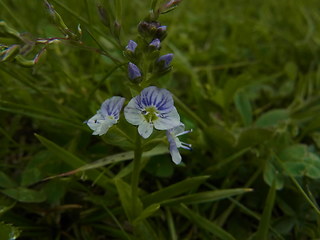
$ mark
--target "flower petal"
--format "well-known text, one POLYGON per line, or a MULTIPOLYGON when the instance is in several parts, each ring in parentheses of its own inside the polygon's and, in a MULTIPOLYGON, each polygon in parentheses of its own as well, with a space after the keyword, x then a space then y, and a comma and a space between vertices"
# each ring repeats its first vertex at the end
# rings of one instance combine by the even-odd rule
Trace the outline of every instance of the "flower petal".
POLYGON ((138 131, 141 136, 146 139, 147 138, 152 134, 153 130, 153 124, 151 123, 146 122, 148 121, 144 121, 139 125, 138 130, 138 131))
POLYGON ((98 135, 100 136, 106 133, 110 127, 116 123, 118 121, 114 119, 108 119, 110 118, 104 119, 104 118, 100 111, 98 111, 98 113, 91 118, 86 122, 89 127, 93 130, 94 130, 93 135, 98 135))
POLYGON ((154 86, 150 86, 142 90, 141 94, 140 95, 139 102, 138 104, 143 108, 149 107, 151 106, 155 106, 159 112, 163 113, 170 112, 173 106, 173 100, 172 95, 169 91, 165 89, 161 89, 154 86))
POLYGON ((130 100, 128 104, 124 109, 124 113, 126 120, 130 123, 134 125, 140 125, 144 120, 144 118, 139 107, 136 102, 136 97, 130 100))
POLYGON ((125 98, 118 96, 114 96, 104 101, 101 106, 101 113, 104 115, 108 116, 112 116, 117 120, 119 119, 119 115, 123 105, 125 98))
POLYGON ((160 115, 158 119, 154 121, 154 125, 156 129, 161 130, 167 130, 175 127, 179 125, 180 123, 180 117, 175 107, 173 107, 172 111, 166 114, 164 114, 160 115))
POLYGON ((175 164, 179 164, 181 162, 182 158, 180 154, 174 138, 170 132, 168 130, 166 133, 169 143, 169 149, 171 156, 172 160, 175 164))

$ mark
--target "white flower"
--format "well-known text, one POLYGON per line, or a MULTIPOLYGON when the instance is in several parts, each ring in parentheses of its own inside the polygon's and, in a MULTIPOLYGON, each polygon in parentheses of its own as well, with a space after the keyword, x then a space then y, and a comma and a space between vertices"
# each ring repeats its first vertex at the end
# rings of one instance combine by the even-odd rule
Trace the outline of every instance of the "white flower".
POLYGON ((125 98, 117 96, 115 96, 111 98, 106 100, 102 103, 101 107, 94 116, 84 123, 86 123, 94 132, 91 134, 100 136, 104 134, 105 134, 112 125, 116 124, 119 119, 120 112, 122 108, 125 98))
POLYGON ((174 128, 168 130, 166 133, 169 143, 169 149, 172 159, 172 160, 175 164, 179 164, 180 163, 182 158, 179 152, 178 148, 183 148, 189 150, 191 150, 191 144, 188 144, 180 141, 178 137, 182 135, 186 134, 192 131, 192 130, 185 131, 185 127, 184 124, 180 123, 180 125, 174 128))
POLYGON ((139 95, 131 99, 127 106, 124 109, 124 113, 126 120, 130 123, 134 125, 138 125, 138 132, 143 138, 147 138, 151 135, 153 131, 153 127, 159 130, 167 130, 179 125, 180 123, 180 117, 176 109, 173 104, 173 99, 171 93, 167 90, 158 88, 154 86, 150 86, 142 90, 139 95))

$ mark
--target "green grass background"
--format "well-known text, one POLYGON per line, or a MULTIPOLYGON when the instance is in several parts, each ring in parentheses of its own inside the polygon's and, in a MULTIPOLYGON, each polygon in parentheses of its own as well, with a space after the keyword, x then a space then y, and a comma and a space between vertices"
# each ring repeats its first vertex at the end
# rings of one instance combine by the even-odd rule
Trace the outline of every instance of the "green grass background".
MULTIPOLYGON (((47 49, 46 58, 32 68, 21 67, 16 61, 0 62, 0 232, 1 239, 10 239, 9 232, 21 232, 19 239, 83 239, 87 240, 108 239, 282 239, 295 240, 320 239, 319 181, 320 175, 320 66, 319 62, 320 26, 319 2, 315 0, 265 0, 185 0, 175 10, 160 17, 160 22, 168 27, 168 36, 162 46, 162 53, 174 53, 173 71, 159 80, 157 85, 168 89, 175 95, 175 104, 187 128, 195 130, 183 139, 193 144, 193 152, 182 151, 184 165, 176 166, 172 162, 164 144, 150 151, 143 159, 144 167, 141 174, 139 195, 144 209, 136 222, 128 219, 132 147, 114 128, 101 138, 93 136, 83 121, 91 117, 105 99, 114 95, 130 96, 125 68, 117 65, 127 62, 122 52, 129 39, 137 39, 137 25, 148 13, 151 2, 134 0, 102 1, 111 16, 116 16, 122 27, 119 47, 109 31, 99 20, 95 0, 51 0, 52 4, 70 29, 75 32, 79 23, 83 32, 82 41, 86 47, 79 47, 67 41, 51 44, 47 49), (86 168, 67 176, 41 181, 47 177, 71 171, 82 166, 86 168), (102 49, 115 58, 116 62, 92 49, 102 49)), ((35 38, 63 37, 49 15, 42 1, 0 0, 0 19, 19 32, 32 43, 35 38)), ((0 45, 22 44, 15 39, 0 35, 0 45)), ((32 59, 42 46, 36 46, 25 58, 32 59)), ((125 120, 119 123, 126 128, 125 120)))

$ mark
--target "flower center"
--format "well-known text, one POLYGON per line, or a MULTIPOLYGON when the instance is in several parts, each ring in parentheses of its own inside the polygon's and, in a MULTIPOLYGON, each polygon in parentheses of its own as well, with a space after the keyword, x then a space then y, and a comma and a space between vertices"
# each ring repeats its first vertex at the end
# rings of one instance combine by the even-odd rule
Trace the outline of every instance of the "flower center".
POLYGON ((149 107, 145 108, 146 109, 142 111, 142 115, 143 113, 145 120, 146 118, 146 121, 150 123, 158 119, 159 114, 157 110, 154 106, 149 107))

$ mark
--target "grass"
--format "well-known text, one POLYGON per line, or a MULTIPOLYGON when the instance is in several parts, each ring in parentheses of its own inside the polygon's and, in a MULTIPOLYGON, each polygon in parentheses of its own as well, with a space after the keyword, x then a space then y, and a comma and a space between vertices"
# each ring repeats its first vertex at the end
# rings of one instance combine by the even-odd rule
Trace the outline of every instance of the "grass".
POLYGON ((107 11, 113 29, 115 19, 122 25, 119 39, 115 29, 110 31, 99 19, 96 1, 54 0, 50 1, 70 30, 78 36, 78 23, 82 30, 81 45, 77 38, 32 46, 35 39, 64 37, 59 30, 59 24, 53 22, 47 9, 42 1, 23 2, 0 0, 1 18, 14 31, 9 34, 4 25, 0 26, 0 47, 20 44, 25 60, 32 60, 46 45, 46 53, 34 67, 23 67, 19 59, 0 62, 0 239, 11 239, 10 234, 19 235, 18 239, 90 240, 105 239, 238 239, 320 239, 319 197, 320 161, 320 100, 319 29, 320 19, 315 0, 297 1, 258 1, 250 0, 184 1, 173 11, 160 16, 160 22, 168 27, 168 35, 162 44, 161 54, 174 53, 173 70, 159 79, 156 85, 172 92, 176 106, 187 129, 194 130, 182 139, 193 144, 193 152, 181 150, 184 164, 176 166, 171 160, 164 135, 157 131, 151 141, 142 140, 144 151, 139 166, 133 164, 136 129, 124 120, 123 113, 118 125, 113 127, 103 137, 91 136, 92 132, 83 122, 91 117, 105 99, 115 95, 126 97, 127 103, 135 92, 127 76, 127 60, 122 52, 130 39, 138 40, 137 24, 148 14, 151 3, 137 0, 100 1, 107 11), (132 185, 131 180, 138 181, 137 189, 132 185), (20 33, 19 37, 13 35, 15 31, 20 33))

